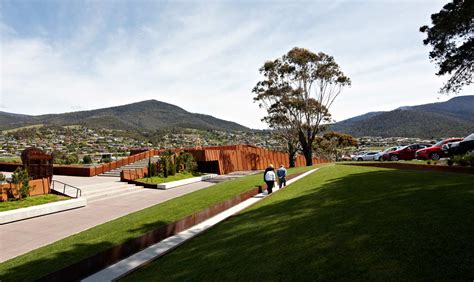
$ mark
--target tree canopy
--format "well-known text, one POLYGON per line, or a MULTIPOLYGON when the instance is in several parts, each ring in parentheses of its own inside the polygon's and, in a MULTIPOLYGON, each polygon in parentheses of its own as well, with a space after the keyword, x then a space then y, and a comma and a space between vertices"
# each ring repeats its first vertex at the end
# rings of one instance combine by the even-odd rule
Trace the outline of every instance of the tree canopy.
POLYGON ((345 155, 348 155, 348 152, 353 148, 358 146, 358 141, 349 134, 344 134, 336 132, 326 132, 322 137, 316 137, 313 146, 313 148, 318 155, 326 159, 338 161, 345 155))
POLYGON ((447 74, 451 76, 441 90, 442 93, 458 93, 464 85, 470 85, 472 82, 472 76, 474 69, 474 1, 470 0, 455 0, 445 5, 440 12, 431 15, 432 27, 426 25, 421 27, 420 31, 427 34, 427 38, 422 41, 426 45, 432 45, 433 49, 429 54, 430 59, 436 63, 439 69, 436 75, 442 76, 447 74))
POLYGON ((321 52, 315 53, 303 48, 295 47, 282 57, 272 61, 267 61, 260 69, 260 73, 264 76, 264 80, 258 82, 253 91, 257 96, 253 99, 261 104, 258 104, 267 110, 267 115, 263 120, 267 122, 271 128, 283 129, 294 134, 298 140, 306 160, 306 165, 312 165, 312 158, 313 142, 316 136, 331 119, 329 109, 344 87, 351 84, 350 80, 340 69, 333 57, 321 52))

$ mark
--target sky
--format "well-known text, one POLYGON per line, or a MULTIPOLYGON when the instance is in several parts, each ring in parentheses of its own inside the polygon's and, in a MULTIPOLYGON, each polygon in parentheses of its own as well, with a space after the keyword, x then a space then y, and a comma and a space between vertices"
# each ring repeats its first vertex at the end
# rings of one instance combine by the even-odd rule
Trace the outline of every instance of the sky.
MULTIPOLYGON (((330 110, 334 119, 338 121, 371 111, 391 110, 403 106, 445 101, 454 96, 439 95, 438 90, 448 78, 435 76, 436 66, 427 58, 431 47, 421 44, 425 36, 418 31, 420 26, 430 23, 430 15, 439 11, 447 1, 428 0, 384 1, 174 1, 100 1, 0 0, 0 111, 34 115, 96 109, 152 99, 174 104, 191 112, 209 114, 222 119, 234 121, 252 128, 267 128, 260 120, 266 114, 253 100, 252 88, 263 78, 258 71, 265 61, 280 57, 294 47, 306 48, 314 52, 323 52, 334 57, 344 73, 351 78, 352 86, 344 89, 330 110)), ((474 89, 464 88, 460 95, 474 95, 474 89)))

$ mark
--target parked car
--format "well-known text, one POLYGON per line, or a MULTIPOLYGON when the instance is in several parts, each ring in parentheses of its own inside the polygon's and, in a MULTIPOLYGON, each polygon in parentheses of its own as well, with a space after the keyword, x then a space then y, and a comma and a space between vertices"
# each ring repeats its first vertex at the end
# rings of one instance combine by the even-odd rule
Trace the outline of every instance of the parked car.
POLYGON ((437 161, 441 158, 447 157, 442 148, 445 144, 461 141, 464 139, 462 138, 449 138, 441 141, 430 147, 417 150, 415 154, 416 159, 421 159, 425 160, 429 159, 437 161))
POLYGON ((388 153, 383 155, 383 160, 397 161, 400 160, 410 160, 415 159, 415 154, 417 150, 424 148, 430 147, 432 145, 426 144, 413 144, 406 146, 394 151, 388 153))
POLYGON ((443 151, 447 156, 462 155, 468 153, 473 153, 474 155, 474 133, 466 137, 461 141, 457 142, 454 142, 443 145, 443 151))
POLYGON ((383 160, 383 156, 384 154, 388 154, 388 153, 399 149, 403 147, 404 146, 393 146, 395 147, 390 147, 386 149, 385 150, 378 153, 377 154, 374 158, 376 160, 381 161, 383 160))
POLYGON ((364 152, 366 153, 359 154, 352 157, 353 160, 362 161, 372 161, 377 159, 375 159, 376 155, 380 152, 364 152))

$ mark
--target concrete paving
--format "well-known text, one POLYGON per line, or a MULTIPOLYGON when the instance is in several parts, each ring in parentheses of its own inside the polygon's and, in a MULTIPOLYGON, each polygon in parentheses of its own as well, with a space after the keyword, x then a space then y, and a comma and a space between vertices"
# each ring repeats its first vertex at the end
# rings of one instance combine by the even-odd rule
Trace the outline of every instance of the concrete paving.
MULTIPOLYGON (((84 196, 89 199, 86 207, 11 223, 0 225, 0 263, 7 260, 96 226, 131 213, 186 194, 211 186, 216 183, 205 181, 186 185, 167 190, 147 189, 121 182, 119 177, 80 177, 55 175, 53 179, 63 182, 81 189, 84 196), (119 188, 125 191, 116 192, 119 188)), ((247 176, 259 172, 257 171, 233 172, 227 176, 223 175, 221 181, 247 176)))
MULTIPOLYGON (((214 185, 214 183, 204 182, 198 182, 168 190, 146 189, 141 189, 133 193, 91 201, 86 207, 16 222, 0 225, 0 262, 2 262, 41 247, 88 229, 98 225, 157 204, 182 195, 186 194, 214 185)), ((119 178, 111 177, 84 177, 54 176, 54 178, 82 189, 87 194, 88 188, 92 190, 94 186, 110 183, 117 184, 119 178)))

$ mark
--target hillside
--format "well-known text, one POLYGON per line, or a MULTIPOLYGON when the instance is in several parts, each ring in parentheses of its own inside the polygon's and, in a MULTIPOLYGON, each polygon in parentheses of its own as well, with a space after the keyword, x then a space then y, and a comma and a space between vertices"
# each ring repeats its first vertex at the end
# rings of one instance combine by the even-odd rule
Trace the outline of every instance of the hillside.
POLYGON ((435 103, 413 106, 402 107, 392 111, 384 112, 372 112, 359 116, 336 123, 332 126, 332 130, 351 134, 355 136, 408 137, 435 138, 453 136, 466 136, 474 131, 474 96, 462 96, 460 97, 455 97, 445 102, 435 103))
POLYGON ((87 111, 83 111, 59 114, 52 114, 35 116, 21 115, 0 112, 0 129, 6 129, 35 124, 43 124, 66 125, 78 124, 93 128, 102 128, 132 130, 157 130, 175 128, 188 128, 206 130, 211 129, 225 131, 248 131, 248 128, 234 122, 226 121, 207 115, 191 113, 181 108, 174 105, 154 100, 150 100, 114 107, 87 111))

